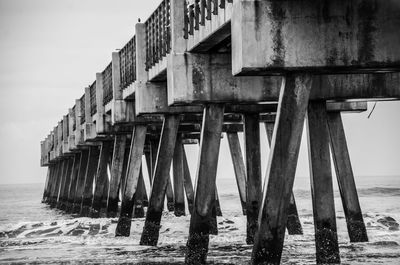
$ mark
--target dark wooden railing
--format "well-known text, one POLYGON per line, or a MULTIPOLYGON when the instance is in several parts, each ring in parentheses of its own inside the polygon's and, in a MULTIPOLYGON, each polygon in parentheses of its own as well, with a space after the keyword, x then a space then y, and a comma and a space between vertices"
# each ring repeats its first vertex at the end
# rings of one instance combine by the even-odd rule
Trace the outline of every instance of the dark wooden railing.
POLYGON ((146 70, 150 69, 153 66, 157 63, 162 60, 163 57, 170 52, 171 46, 171 35, 170 18, 171 14, 170 5, 170 0, 163 0, 162 2, 145 23, 146 29, 146 70))
POLYGON ((85 118, 85 93, 80 99, 80 115, 81 113, 80 119, 80 123, 81 125, 85 123, 86 119, 85 118))
POLYGON ((104 106, 108 103, 113 99, 113 93, 112 74, 112 64, 110 63, 105 69, 102 73, 103 93, 103 104, 104 106))
POLYGON ((97 113, 97 109, 96 94, 96 80, 90 87, 90 109, 92 117, 95 113, 97 113))
POLYGON ((189 35, 193 35, 195 30, 199 30, 200 26, 204 26, 206 21, 212 19, 212 15, 218 15, 219 9, 224 9, 226 6, 226 2, 233 3, 233 0, 187 0, 185 6, 184 15, 185 13, 184 22, 184 38, 188 38, 189 35))
POLYGON ((136 80, 136 40, 135 36, 119 51, 120 61, 120 72, 121 88, 124 89, 126 88, 136 80))

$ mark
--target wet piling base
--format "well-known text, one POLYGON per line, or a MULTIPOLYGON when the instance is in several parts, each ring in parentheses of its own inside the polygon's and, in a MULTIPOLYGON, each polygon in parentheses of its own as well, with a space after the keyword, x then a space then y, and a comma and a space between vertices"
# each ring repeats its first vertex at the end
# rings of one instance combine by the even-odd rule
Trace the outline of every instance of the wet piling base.
POLYGON ((115 236, 118 237, 120 236, 129 237, 130 233, 131 225, 132 214, 132 210, 134 202, 133 200, 126 200, 122 203, 121 207, 121 211, 120 215, 116 229, 115 236))
POLYGON ((117 198, 110 198, 108 199, 107 212, 107 217, 110 218, 114 218, 118 216, 118 203, 119 199, 117 198))
POLYGON ((192 216, 196 215, 196 224, 190 225, 189 235, 187 245, 185 260, 185 264, 195 265, 196 264, 206 264, 209 242, 209 236, 211 227, 210 226, 214 221, 208 217, 203 217, 199 216, 195 211, 192 216))
POLYGON ((159 232, 161 225, 160 225, 162 213, 161 211, 156 211, 153 209, 149 208, 146 215, 146 219, 141 237, 140 241, 140 245, 155 246, 157 245, 158 240, 159 236, 159 232))

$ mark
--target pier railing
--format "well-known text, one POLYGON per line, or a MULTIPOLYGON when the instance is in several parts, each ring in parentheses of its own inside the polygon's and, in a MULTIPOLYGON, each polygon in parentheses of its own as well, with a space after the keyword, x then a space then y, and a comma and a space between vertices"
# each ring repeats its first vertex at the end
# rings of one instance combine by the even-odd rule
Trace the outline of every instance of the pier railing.
POLYGON ((120 72, 121 88, 124 89, 130 86, 136 79, 136 40, 135 36, 119 51, 120 61, 120 72))
POLYGON ((184 28, 184 38, 188 38, 189 35, 193 35, 195 30, 199 30, 201 26, 205 26, 207 20, 211 21, 214 15, 218 15, 219 9, 223 9, 226 7, 226 3, 233 3, 233 0, 187 0, 185 6, 184 14, 185 14, 184 21, 185 19, 184 28))
POLYGON ((76 121, 75 117, 76 109, 76 105, 74 105, 72 109, 72 112, 70 113, 71 117, 70 117, 72 121, 72 131, 75 131, 76 129, 76 121))
POLYGON ((97 109, 96 94, 96 81, 94 81, 90 87, 90 112, 92 116, 97 113, 97 109))
POLYGON ((81 113, 80 119, 80 123, 81 125, 85 123, 86 119, 85 114, 85 94, 83 94, 83 95, 80 99, 80 115, 81 113))
POLYGON ((103 104, 104 106, 110 102, 113 98, 113 93, 112 74, 112 64, 110 63, 105 69, 102 73, 103 91, 103 104))
POLYGON ((171 15, 170 0, 163 0, 156 10, 152 14, 149 18, 145 23, 146 31, 146 71, 162 60, 163 57, 170 52, 171 46, 171 36, 170 17, 171 15))

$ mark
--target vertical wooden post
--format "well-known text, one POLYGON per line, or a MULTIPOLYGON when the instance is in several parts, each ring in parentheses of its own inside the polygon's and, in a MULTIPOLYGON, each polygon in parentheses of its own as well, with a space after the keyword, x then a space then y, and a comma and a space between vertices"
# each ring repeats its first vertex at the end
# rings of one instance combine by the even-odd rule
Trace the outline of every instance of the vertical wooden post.
POLYGON ((203 121, 201 133, 201 138, 199 159, 196 180, 197 181, 196 188, 194 208, 191 216, 189 234, 185 260, 186 264, 205 264, 208 250, 209 237, 212 215, 212 209, 215 202, 215 186, 221 135, 222 131, 224 109, 224 105, 214 104, 205 106, 203 117, 203 121))
POLYGON ((239 141, 238 135, 235 131, 235 133, 226 133, 232 160, 235 174, 236 181, 238 188, 240 200, 242 208, 243 215, 246 215, 246 171, 239 141))
POLYGON ((182 148, 183 155, 184 175, 184 184, 186 196, 187 199, 189 212, 192 213, 193 209, 194 199, 194 192, 191 177, 189 167, 187 160, 186 153, 183 145, 182 148))
POLYGON ((134 208, 133 217, 136 218, 140 218, 144 217, 144 202, 143 200, 145 196, 145 192, 146 193, 144 180, 143 178, 142 167, 140 167, 140 169, 137 187, 136 191, 134 195, 134 208))
POLYGON ((168 183, 171 164, 179 125, 180 115, 165 115, 158 150, 156 163, 153 175, 153 183, 144 227, 140 242, 141 245, 147 245, 156 246, 158 239, 162 212, 164 203, 164 199, 168 183))
POLYGON ((102 205, 102 200, 105 186, 108 181, 107 167, 110 155, 110 152, 113 145, 113 141, 103 141, 101 145, 100 155, 98 164, 97 169, 95 181, 95 186, 93 198, 91 205, 91 209, 90 216, 94 218, 100 217, 100 212, 102 208, 106 208, 106 205, 102 205))
POLYGON ((328 126, 329 130, 332 155, 335 166, 336 173, 344 211, 346 218, 349 237, 351 242, 367 242, 368 238, 366 229, 362 215, 361 207, 360 206, 355 182, 349 154, 347 147, 347 143, 340 112, 328 113, 328 126))
POLYGON ((134 195, 137 189, 138 181, 141 167, 143 151, 146 135, 147 127, 144 125, 136 124, 133 131, 131 145, 128 162, 124 188, 121 209, 121 211, 116 230, 116 236, 129 236, 130 232, 132 214, 134 203, 134 195))
POLYGON ((309 151, 310 163, 311 185, 314 219, 315 236, 316 246, 316 258, 318 264, 335 263, 340 263, 339 251, 336 226, 336 221, 332 181, 332 177, 329 148, 329 135, 327 122, 325 102, 310 102, 308 109, 308 125, 309 151))
POLYGON ((81 152, 81 158, 79 170, 75 196, 74 197, 72 213, 79 213, 81 209, 82 199, 84 189, 85 185, 85 177, 89 159, 89 150, 83 149, 81 152))
POLYGON ((68 194, 66 205, 66 211, 71 214, 77 187, 78 177, 81 160, 81 153, 79 152, 74 155, 74 162, 73 169, 71 177, 71 182, 68 194))
POLYGON ((175 147, 173 158, 173 176, 174 182, 173 180, 174 188, 174 212, 175 216, 184 216, 185 214, 184 188, 184 162, 183 153, 182 136, 178 135, 176 142, 175 147))
MULTIPOLYGON (((287 209, 288 214, 287 217, 287 227, 289 235, 299 235, 303 234, 303 232, 301 224, 298 213, 294 195, 292 191, 292 193, 289 201, 289 205, 287 209)), ((274 126, 274 122, 265 122, 265 128, 267 133, 267 137, 269 145, 271 145, 272 138, 274 126)))
POLYGON ((126 149, 127 136, 122 134, 118 134, 115 136, 114 149, 111 168, 110 172, 111 174, 109 195, 108 199, 107 210, 107 217, 116 217, 118 211, 119 189, 121 182, 121 178, 123 170, 124 161, 126 149))
POLYGON ((246 205, 247 227, 247 235, 246 240, 247 244, 254 244, 254 236, 257 229, 257 222, 259 211, 261 204, 262 189, 261 170, 260 138, 259 131, 259 113, 253 114, 247 113, 243 115, 244 121, 244 133, 246 168, 247 177, 246 194, 246 205))
POLYGON ((312 78, 308 75, 302 75, 288 74, 283 80, 279 100, 276 120, 267 170, 266 178, 268 181, 263 191, 263 198, 258 221, 258 229, 255 237, 252 254, 251 264, 279 264, 282 252, 287 218, 287 209, 292 191, 305 116, 306 112, 311 88, 312 78))
POLYGON ((84 189, 82 197, 82 201, 80 213, 81 216, 85 217, 89 216, 91 204, 92 204, 93 192, 93 185, 94 177, 95 177, 98 164, 100 153, 98 146, 90 146, 89 149, 89 159, 87 169, 85 175, 85 180, 84 189))

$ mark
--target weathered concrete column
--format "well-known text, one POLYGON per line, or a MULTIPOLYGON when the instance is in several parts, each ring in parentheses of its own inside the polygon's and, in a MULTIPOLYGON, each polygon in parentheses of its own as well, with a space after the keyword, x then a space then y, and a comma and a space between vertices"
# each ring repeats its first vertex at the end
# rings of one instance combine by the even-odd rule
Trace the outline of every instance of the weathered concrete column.
POLYGON ((101 145, 100 155, 97 170, 95 181, 95 186, 93 198, 91 205, 91 211, 90 216, 96 218, 100 217, 100 212, 102 208, 106 209, 107 205, 102 205, 102 200, 105 187, 108 182, 108 178, 107 167, 109 160, 113 143, 112 141, 103 141, 101 145))
MULTIPOLYGON (((289 205, 287 209, 287 227, 289 235, 298 235, 303 234, 303 232, 301 224, 298 213, 294 195, 292 191, 292 193, 289 201, 289 205)), ((264 124, 266 129, 268 142, 271 147, 272 138, 274 127, 274 121, 270 121, 272 122, 265 122, 264 124)))
POLYGON ((45 189, 43 194, 42 203, 47 203, 50 196, 51 188, 52 185, 54 181, 54 177, 55 165, 52 165, 52 164, 48 166, 48 174, 46 182, 45 189))
POLYGON ((81 153, 79 152, 74 155, 74 162, 73 169, 71 177, 71 181, 69 189, 68 194, 66 205, 66 212, 71 213, 76 192, 78 180, 79 170, 81 162, 81 153))
POLYGON ((205 105, 201 135, 199 161, 196 180, 197 180, 194 208, 191 217, 185 260, 186 264, 205 264, 208 250, 209 237, 212 218, 212 209, 215 202, 215 186, 221 135, 223 122, 224 106, 216 104, 205 105))
POLYGON ((268 179, 263 190, 263 198, 258 221, 258 229, 255 237, 252 255, 251 264, 279 264, 282 252, 287 218, 287 209, 292 191, 299 151, 302 132, 311 88, 312 78, 308 75, 287 75, 282 82, 277 113, 276 122, 267 169, 266 179, 268 179))
POLYGON ((243 215, 246 215, 246 177, 246 171, 245 167, 242 153, 239 140, 237 133, 226 133, 232 160, 235 174, 236 181, 238 188, 240 200, 242 208, 243 215))
POLYGON ((144 198, 147 197, 146 192, 144 180, 143 178, 142 167, 140 167, 138 182, 136 191, 134 195, 134 202, 133 217, 136 218, 140 218, 144 217, 144 198))
POLYGON ((68 189, 70 184, 71 178, 71 174, 73 169, 74 159, 75 158, 68 158, 66 161, 67 165, 66 166, 66 170, 64 171, 62 184, 60 189, 60 193, 57 205, 57 208, 61 210, 65 210, 66 206, 65 203, 67 199, 68 193, 68 189))
POLYGON ((310 101, 308 109, 308 128, 311 186, 314 220, 316 248, 316 259, 318 264, 335 263, 340 263, 340 259, 336 223, 332 177, 329 147, 329 134, 327 124, 326 103, 322 101, 314 102, 310 101))
MULTIPOLYGON (((150 185, 152 186, 157 156, 159 142, 152 140, 150 142, 150 148, 151 168, 151 175, 149 175, 150 181, 150 185)), ((167 208, 170 212, 174 211, 174 197, 173 190, 171 182, 171 178, 169 175, 168 180, 168 182, 166 192, 165 192, 167 200, 167 208)))
POLYGON ((75 195, 73 199, 73 206, 72 213, 76 213, 74 214, 80 213, 82 201, 82 198, 85 185, 85 179, 86 171, 88 166, 89 158, 89 150, 83 149, 81 152, 81 157, 79 170, 78 175, 76 190, 75 195))
POLYGON ((143 151, 146 135, 147 128, 146 125, 138 125, 140 124, 134 126, 134 130, 132 135, 132 139, 129 158, 127 169, 122 201, 120 217, 119 218, 115 234, 118 236, 129 236, 130 232, 132 214, 134 203, 134 195, 137 189, 141 166, 142 160, 143 151))
POLYGON ((260 136, 259 133, 259 113, 247 113, 243 115, 244 121, 244 133, 246 168, 247 175, 246 196, 246 205, 247 227, 247 231, 246 244, 254 244, 254 236, 257 229, 257 222, 259 211, 261 204, 262 189, 261 170, 260 136))
POLYGON ((115 136, 114 149, 111 168, 110 172, 111 176, 110 183, 110 187, 107 208, 107 217, 116 217, 118 211, 119 189, 121 185, 121 178, 123 170, 124 161, 126 150, 127 135, 122 134, 118 134, 115 136))
POLYGON ((176 141, 174 153, 173 158, 173 176, 174 182, 173 180, 174 194, 174 212, 175 216, 181 216, 185 215, 184 184, 184 160, 183 153, 182 136, 179 134, 176 141))
POLYGON ((170 114, 164 116, 164 121, 159 144, 156 163, 153 175, 153 183, 144 227, 140 242, 141 245, 147 245, 156 246, 158 239, 162 212, 164 204, 164 199, 169 179, 170 168, 176 141, 180 117, 179 115, 168 115, 170 114))
POLYGON ((186 197, 188 204, 188 208, 190 213, 192 213, 193 209, 194 199, 194 192, 189 167, 187 160, 186 153, 184 147, 184 145, 182 145, 183 158, 184 174, 184 185, 186 197))
POLYGON ((45 202, 47 197, 48 197, 48 191, 50 184, 51 181, 52 167, 53 166, 49 165, 47 171, 46 179, 44 189, 42 200, 42 204, 43 203, 45 202))
POLYGON ((171 177, 169 174, 168 180, 166 192, 167 204, 167 210, 170 212, 174 212, 174 194, 172 185, 171 181, 171 177))
POLYGON ((64 167, 64 161, 59 161, 58 163, 57 161, 57 166, 55 174, 54 184, 53 184, 51 192, 51 196, 49 204, 51 207, 55 207, 57 203, 58 196, 60 183, 62 178, 61 177, 63 173, 64 167))
POLYGON ((93 183, 96 173, 98 165, 100 153, 99 147, 97 146, 90 146, 89 149, 89 159, 87 169, 85 175, 85 181, 83 194, 82 198, 82 202, 80 214, 81 216, 85 217, 89 216, 91 204, 92 204, 93 192, 93 183))
POLYGON ((363 218, 358 196, 349 154, 347 147, 347 143, 340 112, 332 112, 328 114, 328 125, 330 137, 330 144, 338 182, 344 211, 346 218, 349 237, 351 242, 367 242, 368 238, 366 229, 363 218))

